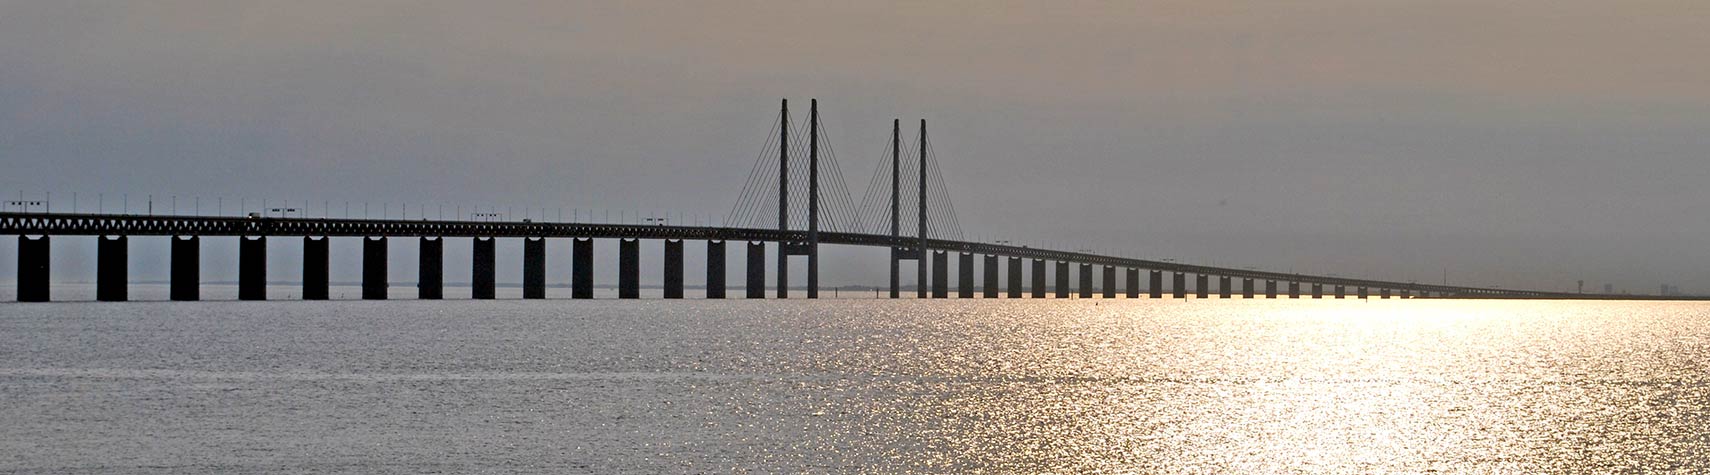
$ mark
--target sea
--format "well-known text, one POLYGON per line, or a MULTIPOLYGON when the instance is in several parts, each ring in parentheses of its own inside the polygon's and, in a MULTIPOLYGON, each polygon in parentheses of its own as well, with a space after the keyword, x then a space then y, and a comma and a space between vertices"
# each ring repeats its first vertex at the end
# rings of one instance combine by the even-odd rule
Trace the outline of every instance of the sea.
MULTIPOLYGON (((1710 304, 1692 302, 1315 299, 861 299, 781 300, 519 300, 512 288, 495 301, 295 301, 282 286, 270 302, 231 302, 236 289, 208 288, 202 302, 165 302, 165 286, 136 285, 131 302, 0 303, 0 473, 587 473, 981 473, 992 474, 1311 473, 1710 473, 1710 304)), ((93 296, 88 288, 54 289, 68 301, 93 296)), ((360 291, 346 286, 332 292, 354 298, 360 291)))

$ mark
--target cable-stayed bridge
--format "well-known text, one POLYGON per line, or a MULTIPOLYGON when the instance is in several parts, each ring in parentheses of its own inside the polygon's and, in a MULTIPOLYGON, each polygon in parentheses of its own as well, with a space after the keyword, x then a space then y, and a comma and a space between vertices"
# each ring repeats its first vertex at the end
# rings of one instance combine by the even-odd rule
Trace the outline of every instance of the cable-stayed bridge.
POLYGON ((704 242, 706 298, 727 298, 727 242, 744 243, 746 279, 741 287, 746 298, 767 298, 768 253, 772 253, 773 298, 790 297, 791 256, 806 257, 806 298, 818 298, 821 245, 881 247, 889 249, 889 297, 904 297, 901 276, 904 261, 914 261, 916 298, 950 298, 950 259, 956 258, 955 297, 1062 298, 1072 297, 1135 298, 1468 298, 1627 299, 1647 297, 1457 286, 1261 271, 965 240, 923 119, 911 139, 904 137, 901 121, 893 121, 888 159, 876 166, 860 201, 855 201, 833 150, 823 138, 816 100, 810 107, 807 120, 795 123, 785 100, 737 201, 721 226, 565 222, 311 218, 105 214, 0 212, 0 234, 18 234, 17 299, 41 303, 51 299, 49 251, 53 236, 97 236, 96 298, 105 301, 127 301, 129 239, 133 236, 164 236, 170 240, 170 299, 200 300, 200 238, 225 235, 239 238, 238 299, 266 300, 266 239, 302 238, 302 298, 315 301, 329 298, 329 237, 362 237, 362 298, 387 299, 387 239, 420 239, 418 298, 443 299, 445 237, 473 237, 472 296, 478 300, 495 298, 495 239, 523 239, 523 298, 546 298, 546 239, 572 239, 571 298, 594 298, 594 239, 618 239, 618 297, 640 298, 640 247, 645 240, 663 245, 662 277, 664 298, 683 298, 685 242, 704 242))

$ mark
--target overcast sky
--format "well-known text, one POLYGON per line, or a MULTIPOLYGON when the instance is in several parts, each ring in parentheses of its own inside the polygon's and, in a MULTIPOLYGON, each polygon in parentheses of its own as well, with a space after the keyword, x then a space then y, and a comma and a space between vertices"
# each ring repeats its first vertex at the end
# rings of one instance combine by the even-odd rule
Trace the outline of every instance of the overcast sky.
MULTIPOLYGON (((1570 290, 1577 279, 1650 293, 1664 283, 1710 292, 1710 19, 1710 3, 1699 1, 1133 1, 1113 3, 714 2, 66 1, 0 1, 0 195, 53 193, 57 211, 78 191, 83 211, 103 192, 109 210, 127 193, 134 212, 151 192, 158 212, 169 195, 210 208, 216 197, 326 202, 411 203, 621 209, 723 216, 735 202, 780 98, 819 98, 830 138, 858 192, 883 152, 891 118, 927 120, 964 228, 971 236, 1233 266, 1433 282, 1570 290)), ((882 283, 883 261, 844 258, 827 268, 832 283, 882 283)), ((56 257, 56 280, 93 274, 76 252, 56 257)), ((16 241, 0 242, 0 280, 14 277, 16 241)))

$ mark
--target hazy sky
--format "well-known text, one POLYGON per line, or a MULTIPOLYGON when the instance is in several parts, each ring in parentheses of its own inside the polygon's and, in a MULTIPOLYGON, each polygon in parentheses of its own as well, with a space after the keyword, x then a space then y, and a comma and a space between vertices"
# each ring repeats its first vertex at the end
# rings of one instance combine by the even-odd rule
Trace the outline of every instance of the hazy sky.
MULTIPOLYGON (((81 210, 128 192, 134 211, 149 193, 210 206, 215 196, 370 203, 457 204, 673 211, 722 217, 736 199, 780 98, 820 98, 830 137, 857 192, 883 152, 891 118, 927 119, 963 224, 969 235, 1196 262, 1392 279, 1525 287, 1570 290, 1577 279, 1650 293, 1663 283, 1710 292, 1710 65, 1710 3, 1699 1, 1194 1, 1101 3, 651 2, 129 1, 0 1, 0 195, 54 193, 57 210, 75 190, 81 210)), ((884 263, 843 261, 827 268, 832 283, 881 283, 884 263)), ((0 280, 13 278, 15 240, 0 243, 0 280)), ((57 277, 91 274, 72 251, 57 277)))

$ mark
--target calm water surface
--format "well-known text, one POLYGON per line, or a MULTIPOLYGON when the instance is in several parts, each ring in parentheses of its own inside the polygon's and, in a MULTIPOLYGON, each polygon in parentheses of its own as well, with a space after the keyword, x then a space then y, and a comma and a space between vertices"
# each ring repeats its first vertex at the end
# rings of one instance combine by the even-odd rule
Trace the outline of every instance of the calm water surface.
POLYGON ((434 472, 647 473, 757 472, 868 473, 1577 473, 1710 471, 1710 304, 1606 302, 999 300, 931 301, 559 301, 74 303, 0 305, 0 473, 434 472))

